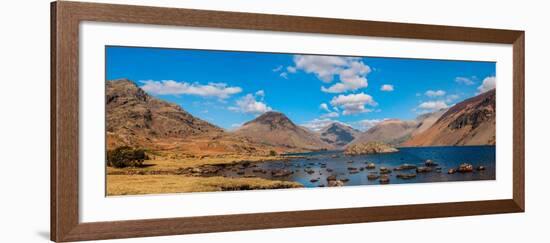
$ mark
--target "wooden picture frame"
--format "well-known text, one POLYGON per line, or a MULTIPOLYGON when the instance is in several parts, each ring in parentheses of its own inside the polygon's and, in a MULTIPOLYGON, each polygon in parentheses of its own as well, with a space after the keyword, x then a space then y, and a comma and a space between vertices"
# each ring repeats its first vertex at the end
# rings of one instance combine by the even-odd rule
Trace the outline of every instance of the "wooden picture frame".
POLYGON ((59 1, 51 3, 51 240, 59 242, 199 233, 338 224, 458 216, 525 212, 524 178, 524 75, 525 33, 520 31, 416 24, 335 19, 197 10, 59 1), (79 167, 79 23, 84 21, 183 26, 310 33, 452 41, 513 44, 513 198, 504 200, 494 200, 410 205, 281 212, 157 219, 88 223, 79 223, 79 167))

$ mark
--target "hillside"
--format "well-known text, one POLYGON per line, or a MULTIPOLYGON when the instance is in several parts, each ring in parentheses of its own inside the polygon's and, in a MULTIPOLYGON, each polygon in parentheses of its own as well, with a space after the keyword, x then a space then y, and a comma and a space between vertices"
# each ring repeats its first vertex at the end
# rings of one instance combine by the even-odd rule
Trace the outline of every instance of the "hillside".
POLYGON ((352 141, 357 137, 358 137, 361 132, 351 127, 337 122, 335 122, 330 124, 324 128, 319 132, 322 140, 327 143, 339 148, 341 148, 345 146, 352 141))
POLYGON ((414 136, 423 132, 432 126, 447 110, 448 109, 441 109, 441 110, 429 113, 427 113, 420 115, 415 119, 417 123, 417 128, 412 131, 411 136, 414 136))
POLYGON ((404 121, 396 119, 389 119, 381 122, 377 124, 368 130, 361 134, 354 140, 350 144, 355 144, 371 142, 381 142, 386 143, 392 145, 397 145, 409 138, 410 134, 416 129, 418 125, 416 121, 404 121))
POLYGON ((107 149, 112 149, 119 146, 127 146, 142 147, 159 151, 164 151, 172 157, 203 155, 239 154, 258 155, 269 154, 271 150, 281 152, 285 149, 256 143, 246 138, 237 137, 225 132, 221 128, 195 117, 182 109, 179 105, 160 100, 149 95, 131 81, 126 79, 106 81, 106 115, 107 149))
POLYGON ((248 122, 233 132, 234 135, 247 138, 258 143, 274 146, 278 146, 287 148, 291 150, 312 150, 331 149, 333 146, 321 140, 321 139, 317 134, 295 124, 287 117, 282 113, 270 111, 261 115, 255 119, 248 122))
POLYGON ((127 145, 148 143, 152 138, 182 138, 210 134, 218 134, 224 131, 222 129, 207 122, 195 117, 183 110, 180 106, 152 97, 146 93, 130 80, 124 79, 120 79, 106 82, 106 128, 107 132, 111 137, 119 142, 127 145))
POLYGON ((403 144, 405 146, 433 146, 456 145, 490 145, 495 144, 495 137, 496 131, 495 127, 496 119, 496 93, 494 89, 463 101, 450 108, 431 127, 420 133, 414 136, 403 144))

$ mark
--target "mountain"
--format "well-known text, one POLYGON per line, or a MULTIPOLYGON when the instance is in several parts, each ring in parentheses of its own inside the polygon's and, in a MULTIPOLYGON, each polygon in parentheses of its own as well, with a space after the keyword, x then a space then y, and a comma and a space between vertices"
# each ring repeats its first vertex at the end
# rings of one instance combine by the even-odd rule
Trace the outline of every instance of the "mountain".
POLYGON ((405 146, 434 146, 457 145, 494 145, 496 132, 496 92, 494 89, 463 101, 455 105, 447 110, 431 127, 420 133, 415 135, 403 144, 405 146))
POLYGON ((336 147, 343 147, 349 143, 357 137, 361 132, 347 125, 338 122, 334 122, 325 127, 319 132, 320 136, 323 141, 336 147))
POLYGON ((321 139, 317 134, 295 124, 287 117, 282 113, 270 111, 261 115, 255 119, 248 122, 233 132, 237 136, 245 137, 253 141, 274 146, 279 146, 297 150, 317 150, 334 148, 333 146, 321 140, 321 139))
POLYGON ((411 133, 411 136, 414 136, 418 134, 423 132, 432 126, 447 110, 448 109, 441 109, 441 110, 429 113, 427 113, 420 115, 415 119, 417 123, 418 124, 416 129, 411 133))
POLYGON ((106 81, 106 128, 108 136, 108 141, 112 144, 137 145, 141 145, 149 143, 151 139, 160 138, 183 138, 208 134, 218 134, 223 132, 222 129, 207 122, 195 117, 183 110, 180 106, 158 99, 147 94, 132 81, 125 79, 106 81))
POLYGON ((418 121, 405 121, 397 119, 387 119, 377 124, 358 136, 356 139, 351 142, 351 145, 360 143, 375 142, 381 142, 386 143, 392 145, 398 145, 409 138, 411 133, 418 127, 418 121))

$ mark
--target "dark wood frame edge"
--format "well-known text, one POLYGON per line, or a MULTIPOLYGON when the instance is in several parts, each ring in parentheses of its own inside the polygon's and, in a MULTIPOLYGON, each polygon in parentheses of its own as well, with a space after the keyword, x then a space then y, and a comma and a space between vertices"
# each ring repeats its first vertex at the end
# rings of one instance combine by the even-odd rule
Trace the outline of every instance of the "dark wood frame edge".
POLYGON ((522 31, 382 22, 275 15, 136 6, 60 1, 51 3, 51 240, 60 242, 183 234, 321 225, 460 216, 525 212, 524 176, 524 75, 525 35, 522 31), (513 44, 513 98, 514 102, 513 149, 513 199, 410 205, 299 211, 232 215, 86 223, 79 223, 78 192, 78 114, 79 110, 78 67, 78 40, 79 24, 83 21, 93 21, 241 29, 347 35, 441 40, 513 44))

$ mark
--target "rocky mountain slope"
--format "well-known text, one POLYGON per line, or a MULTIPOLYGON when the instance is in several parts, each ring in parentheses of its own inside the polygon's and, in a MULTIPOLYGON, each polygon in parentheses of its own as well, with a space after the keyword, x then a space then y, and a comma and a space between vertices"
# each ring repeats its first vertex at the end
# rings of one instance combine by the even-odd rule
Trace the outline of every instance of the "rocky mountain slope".
POLYGON ((319 133, 323 141, 334 146, 338 148, 342 148, 353 140, 358 137, 361 132, 351 127, 338 122, 334 122, 322 129, 319 133))
POLYGON ((495 144, 496 124, 496 93, 494 89, 461 102, 450 108, 429 128, 422 132, 413 136, 407 141, 402 144, 405 146, 433 146, 456 145, 491 145, 495 144))
POLYGON ((429 113, 427 113, 420 115, 415 119, 417 123, 417 128, 412 131, 411 136, 414 136, 423 132, 432 126, 447 110, 448 109, 441 109, 441 110, 429 113))
POLYGON ((381 142, 393 145, 397 145, 404 141, 408 139, 411 133, 417 128, 418 124, 416 121, 405 121, 397 119, 389 119, 381 122, 377 124, 368 130, 361 134, 354 140, 350 143, 353 144, 364 143, 376 141, 377 142, 381 142))
POLYGON ((285 150, 282 148, 255 143, 246 138, 237 137, 225 132, 221 128, 195 117, 182 109, 179 105, 160 100, 147 94, 132 81, 125 79, 106 81, 106 113, 107 149, 112 149, 121 146, 143 147, 168 154, 171 158, 191 156, 215 156, 225 154, 235 154, 264 155, 269 154, 272 150, 280 152, 285 150))
POLYGON ((333 146, 321 140, 321 139, 317 134, 295 124, 287 117, 282 113, 270 111, 261 115, 255 119, 248 122, 233 132, 234 135, 247 138, 258 143, 285 147, 292 150, 312 150, 331 149, 333 146))
POLYGON ((130 145, 133 144, 142 144, 154 138, 183 138, 191 136, 196 136, 208 134, 218 134, 223 132, 222 129, 207 122, 195 117, 183 110, 180 106, 158 99, 147 94, 132 81, 125 79, 106 81, 106 128, 108 135, 119 142, 130 145))

